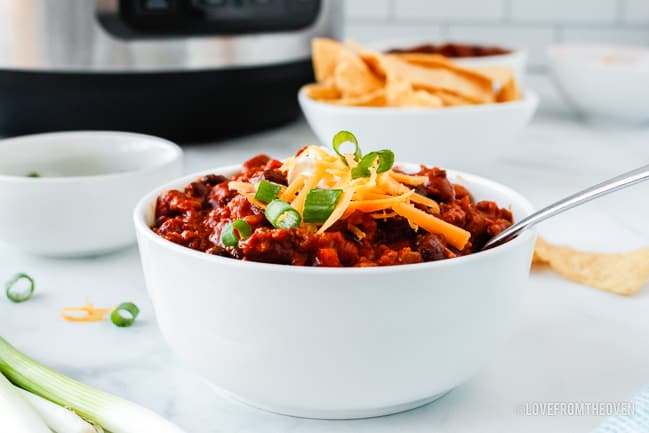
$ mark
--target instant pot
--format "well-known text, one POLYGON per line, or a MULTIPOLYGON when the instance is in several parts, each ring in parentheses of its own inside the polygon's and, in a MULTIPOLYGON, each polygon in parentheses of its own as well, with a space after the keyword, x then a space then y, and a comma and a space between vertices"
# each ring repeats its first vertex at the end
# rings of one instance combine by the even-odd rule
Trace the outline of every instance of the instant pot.
POLYGON ((295 94, 301 85, 313 79, 310 57, 310 39, 319 36, 337 37, 342 20, 341 0, 0 0, 0 135, 14 135, 46 131, 78 129, 116 129, 150 133, 181 141, 207 140, 257 130, 290 121, 300 114, 295 94))

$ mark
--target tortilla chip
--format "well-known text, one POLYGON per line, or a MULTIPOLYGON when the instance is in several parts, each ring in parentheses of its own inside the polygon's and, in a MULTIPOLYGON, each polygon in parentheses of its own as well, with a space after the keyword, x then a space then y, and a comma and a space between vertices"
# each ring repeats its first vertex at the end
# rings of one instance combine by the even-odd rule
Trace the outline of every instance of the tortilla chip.
POLYGON ((413 95, 413 99, 411 103, 412 106, 425 107, 443 107, 444 103, 442 99, 437 95, 424 90, 415 90, 413 95))
POLYGON ((312 99, 319 101, 328 101, 338 99, 340 99, 342 96, 340 92, 333 84, 311 84, 305 86, 305 91, 307 95, 312 99))
POLYGON ((510 101, 520 99, 520 92, 514 80, 513 71, 508 67, 490 66, 470 68, 456 64, 450 59, 437 54, 411 53, 384 54, 366 49, 351 40, 343 44, 331 39, 316 38, 312 42, 314 72, 319 85, 306 86, 307 95, 312 99, 338 105, 412 107, 442 107, 510 101))
POLYGON ((365 60, 377 66, 386 76, 393 73, 412 83, 414 89, 421 89, 433 91, 442 90, 454 93, 476 102, 493 102, 494 98, 491 80, 477 78, 477 76, 468 76, 455 70, 444 67, 436 68, 427 68, 411 64, 401 60, 395 56, 366 52, 361 55, 365 60))
POLYGON ((621 295, 632 295, 638 292, 646 283, 649 279, 649 247, 626 253, 610 253, 606 254, 583 252, 566 247, 552 245, 539 237, 537 240, 533 264, 546 264, 566 278, 598 289, 621 295))
POLYGON ((423 90, 415 90, 410 82, 395 74, 391 74, 387 77, 386 86, 386 105, 394 107, 443 107, 443 101, 437 96, 423 90))
POLYGON ((334 40, 326 38, 314 38, 311 43, 312 51, 312 60, 316 81, 322 83, 332 78, 339 60, 340 54, 345 48, 341 44, 334 40))
POLYGON ((446 91, 440 91, 435 93, 443 102, 444 106, 455 106, 470 105, 475 104, 475 102, 456 94, 446 91))
POLYGON ((372 93, 384 87, 384 81, 376 76, 364 62, 356 55, 351 51, 346 49, 340 53, 339 61, 335 69, 333 78, 336 86, 344 97, 357 97, 368 93, 372 93))
POLYGON ((451 59, 439 54, 414 53, 392 54, 391 55, 413 65, 434 69, 445 68, 468 79, 480 82, 486 87, 491 84, 493 90, 495 84, 504 82, 506 80, 499 81, 495 78, 501 78, 492 74, 497 72, 504 75, 506 70, 510 71, 509 75, 512 75, 511 69, 507 67, 492 67, 498 69, 504 69, 503 71, 497 70, 491 71, 490 66, 485 67, 487 73, 483 73, 480 68, 468 67, 455 63, 451 59))
POLYGON ((393 56, 401 60, 412 64, 421 66, 426 67, 451 67, 455 65, 449 60, 449 58, 440 54, 414 53, 394 53, 393 56))
MULTIPOLYGON (((449 59, 444 56, 437 54, 409 53, 395 54, 395 56, 409 63, 425 67, 446 67, 456 72, 477 80, 489 80, 496 91, 496 102, 505 102, 518 100, 522 97, 516 83, 513 68, 506 66, 492 66, 490 65, 464 68, 452 63, 449 59)), ((445 98, 445 105, 449 106, 470 104, 472 101, 463 100, 461 95, 455 95, 451 94, 445 98)))
POLYGON ((386 94, 385 89, 381 88, 373 92, 358 96, 352 97, 340 98, 342 99, 328 100, 327 102, 332 104, 350 106, 354 106, 377 107, 386 105, 386 94))
POLYGON ((512 68, 507 66, 496 66, 487 65, 483 66, 479 66, 468 68, 475 72, 483 75, 487 77, 494 82, 500 84, 501 86, 513 79, 514 79, 514 72, 512 68))
POLYGON ((513 76, 512 76, 510 80, 508 81, 501 87, 496 96, 496 101, 500 103, 505 102, 515 101, 521 99, 521 93, 519 89, 513 76))

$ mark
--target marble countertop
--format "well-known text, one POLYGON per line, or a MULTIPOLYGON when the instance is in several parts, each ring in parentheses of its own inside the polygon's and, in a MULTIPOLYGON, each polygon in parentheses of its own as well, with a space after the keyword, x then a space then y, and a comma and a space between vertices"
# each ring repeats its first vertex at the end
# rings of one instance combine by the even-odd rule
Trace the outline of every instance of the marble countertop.
MULTIPOLYGON (((595 416, 523 416, 516 409, 527 402, 593 402, 626 401, 649 380, 649 319, 649 286, 633 298, 618 297, 566 281, 549 272, 534 272, 524 292, 515 331, 502 353, 472 380, 431 405, 388 417, 351 421, 332 421, 299 419, 263 412, 216 395, 210 387, 175 358, 161 338, 144 286, 136 247, 99 257, 66 260, 32 257, 0 244, 0 281, 19 271, 27 272, 37 279, 37 295, 27 304, 13 304, 0 299, 0 328, 3 336, 27 353, 54 368, 80 380, 148 406, 177 423, 190 433, 241 432, 348 433, 403 431, 414 432, 588 432, 604 418, 595 416), (141 307, 140 319, 132 328, 120 329, 107 322, 87 324, 66 323, 58 316, 61 307, 81 304, 88 298, 101 307, 130 299, 141 307)), ((649 161, 649 127, 584 122, 567 110, 547 79, 533 76, 529 84, 540 92, 543 102, 534 120, 512 146, 511 153, 497 161, 491 177, 511 185, 529 197, 536 206, 542 206, 566 194, 649 161)), ((552 241, 600 251, 622 251, 648 245, 649 183, 606 197, 542 224, 540 233, 552 241)), ((186 147, 185 170, 190 172, 236 162, 261 151, 280 157, 316 140, 303 120, 287 126, 243 138, 186 147)))

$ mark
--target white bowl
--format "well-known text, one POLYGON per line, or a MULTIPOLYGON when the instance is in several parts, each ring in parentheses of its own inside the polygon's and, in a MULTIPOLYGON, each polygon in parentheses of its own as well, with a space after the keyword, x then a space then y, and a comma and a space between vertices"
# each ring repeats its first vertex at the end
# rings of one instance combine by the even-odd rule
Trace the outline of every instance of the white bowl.
POLYGON ((434 41, 423 39, 393 39, 374 41, 367 44, 368 47, 379 51, 387 51, 391 49, 406 49, 422 45, 431 44, 458 43, 462 45, 489 46, 497 46, 510 51, 510 53, 477 57, 453 58, 451 60, 461 65, 470 66, 508 66, 513 70, 517 82, 521 87, 524 85, 528 54, 526 49, 509 46, 505 46, 497 43, 444 41, 434 41))
POLYGON ((646 81, 649 76, 649 48, 615 45, 577 44, 553 45, 548 50, 548 55, 551 74, 560 90, 568 101, 581 113, 590 116, 627 120, 631 122, 645 122, 649 120, 649 86, 646 81))
POLYGON ((97 254, 129 245, 135 240, 131 219, 132 211, 138 199, 153 187, 176 177, 182 173, 182 152, 178 146, 162 138, 123 132, 91 131, 38 134, 0 140, 0 202, 5 210, 0 213, 0 240, 26 252, 50 256, 72 256, 97 254), (30 172, 38 172, 42 177, 26 177, 30 172))
MULTIPOLYGON (((146 285, 153 303, 160 329, 172 349, 222 392, 257 407, 294 416, 324 418, 352 418, 382 415, 402 411, 430 402, 469 379, 497 353, 510 333, 520 291, 528 279, 535 236, 531 230, 497 248, 464 257, 420 264, 370 268, 319 268, 266 264, 214 256, 172 243, 151 231, 157 195, 169 189, 180 189, 200 176, 209 173, 232 175, 239 167, 224 167, 188 176, 161 187, 146 195, 135 208, 134 219, 146 285)), ((479 177, 459 172, 449 172, 451 179, 468 187, 477 199, 493 199, 503 206, 511 205, 516 220, 532 212, 532 206, 524 197, 507 187, 479 177)))
POLYGON ((308 97, 303 88, 298 93, 299 102, 309 124, 322 144, 329 147, 333 136, 340 130, 350 130, 356 136, 363 151, 391 148, 401 160, 432 161, 441 166, 455 167, 464 170, 480 172, 490 165, 497 157, 505 153, 515 136, 530 120, 538 104, 538 95, 528 89, 520 101, 502 103, 439 108, 359 107, 349 107, 319 102, 308 97))

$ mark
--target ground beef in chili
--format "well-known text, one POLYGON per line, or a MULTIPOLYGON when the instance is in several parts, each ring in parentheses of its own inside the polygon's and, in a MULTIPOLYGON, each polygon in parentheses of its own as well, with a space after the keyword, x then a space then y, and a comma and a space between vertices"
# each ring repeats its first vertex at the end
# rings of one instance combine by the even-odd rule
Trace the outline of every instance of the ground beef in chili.
POLYGON ((263 179, 286 185, 286 175, 279 169, 283 163, 260 154, 244 163, 240 172, 230 179, 217 175, 206 175, 187 185, 183 191, 170 190, 160 195, 157 200, 154 231, 165 239, 187 247, 208 253, 237 259, 288 265, 348 267, 379 266, 426 262, 466 255, 476 251, 490 238, 512 224, 511 211, 499 207, 492 201, 474 202, 467 188, 450 183, 444 170, 422 166, 417 174, 429 178, 417 191, 439 202, 441 210, 439 217, 470 232, 472 237, 463 250, 458 250, 448 245, 442 236, 411 228, 407 220, 400 217, 377 219, 359 211, 344 220, 340 220, 321 235, 302 228, 288 229, 276 229, 265 218, 263 209, 252 204, 243 196, 227 187, 231 179, 255 183, 263 179), (244 219, 255 232, 236 247, 224 247, 220 240, 221 230, 228 223, 238 219, 244 219))

